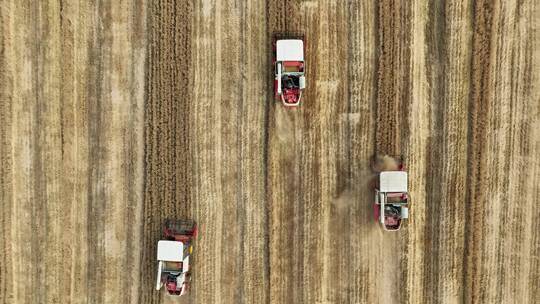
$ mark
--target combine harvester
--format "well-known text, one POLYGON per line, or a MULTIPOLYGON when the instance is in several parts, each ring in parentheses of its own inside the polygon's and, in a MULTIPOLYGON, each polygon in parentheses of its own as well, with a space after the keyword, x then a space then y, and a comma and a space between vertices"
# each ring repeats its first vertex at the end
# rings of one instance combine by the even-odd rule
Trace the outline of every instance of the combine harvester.
POLYGON ((291 107, 295 107, 299 105, 302 97, 302 90, 306 87, 304 53, 304 43, 303 39, 274 39, 273 46, 273 62, 275 67, 274 88, 275 97, 281 100, 284 106, 291 107))
POLYGON ((374 212, 376 220, 380 222, 384 230, 389 231, 398 231, 401 227, 403 220, 408 219, 408 202, 409 198, 408 191, 408 174, 404 170, 402 158, 398 161, 394 158, 386 156, 375 158, 375 163, 389 163, 383 159, 393 159, 392 162, 396 165, 388 166, 374 165, 374 170, 378 173, 375 189, 375 197, 374 212))
POLYGON ((164 228, 162 240, 158 241, 157 252, 158 268, 156 288, 159 291, 164 284, 170 295, 180 296, 185 294, 188 288, 188 285, 191 280, 189 260, 192 252, 192 241, 197 237, 197 228, 194 222, 189 220, 167 220, 164 228))

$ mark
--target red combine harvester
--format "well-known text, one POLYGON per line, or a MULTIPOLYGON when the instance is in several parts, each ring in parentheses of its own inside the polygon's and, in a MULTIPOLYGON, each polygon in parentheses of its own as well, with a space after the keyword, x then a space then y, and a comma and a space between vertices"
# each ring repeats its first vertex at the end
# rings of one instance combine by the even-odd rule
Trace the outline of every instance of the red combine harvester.
MULTIPOLYGON (((378 174, 375 189, 375 197, 374 212, 376 220, 380 222, 384 230, 389 231, 398 231, 401 227, 403 220, 408 218, 408 204, 409 200, 408 187, 408 174, 404 170, 402 158, 395 162, 390 166, 374 166, 375 170, 378 174)), ((376 162, 381 160, 381 158, 376 158, 376 162)), ((389 163, 386 161, 382 160, 382 163, 389 163)), ((382 158, 392 159, 386 156, 382 158)))
POLYGON ((180 296, 185 294, 188 288, 188 285, 191 280, 189 261, 192 251, 192 241, 197 237, 197 226, 192 220, 166 220, 162 240, 158 241, 157 251, 158 269, 156 288, 159 291, 164 284, 170 295, 180 296))
POLYGON ((273 62, 275 67, 274 88, 275 97, 280 99, 285 106, 294 107, 299 105, 302 95, 302 90, 306 87, 304 53, 304 43, 303 39, 274 39, 273 46, 273 62))

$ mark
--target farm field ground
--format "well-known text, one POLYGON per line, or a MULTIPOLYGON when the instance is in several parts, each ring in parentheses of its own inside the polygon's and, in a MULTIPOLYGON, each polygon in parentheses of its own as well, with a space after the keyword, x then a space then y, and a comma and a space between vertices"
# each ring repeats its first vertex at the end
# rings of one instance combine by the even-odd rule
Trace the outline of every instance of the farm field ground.
POLYGON ((0 303, 503 303, 540 303, 540 185, 540 5, 536 0, 510 1, 465 0, 457 1, 209 0, 53 1, 5 0, 0 5, 0 303), (201 229, 193 256, 193 284, 189 295, 178 300, 154 291, 156 245, 165 218, 194 218, 201 229), (373 219, 370 160, 374 154, 403 155, 410 177, 410 219, 399 233, 383 233, 373 219), (286 109, 274 101, 272 89, 271 39, 275 33, 302 33, 306 42, 307 87, 300 109, 286 109))

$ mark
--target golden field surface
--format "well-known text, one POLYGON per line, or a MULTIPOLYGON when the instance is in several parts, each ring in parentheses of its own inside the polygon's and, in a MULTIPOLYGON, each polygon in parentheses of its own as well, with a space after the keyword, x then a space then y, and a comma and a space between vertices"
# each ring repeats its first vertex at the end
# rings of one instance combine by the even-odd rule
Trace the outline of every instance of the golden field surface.
POLYGON ((540 2, 532 0, 391 1, 331 0, 186 0, 52 1, 2 0, 0 10, 0 303, 231 303, 236 304, 333 303, 540 303, 540 88, 540 2), (155 290, 156 248, 165 218, 192 218, 200 225, 192 262, 193 281, 189 295, 175 299, 155 290), (383 232, 373 218, 370 162, 374 154, 402 155, 409 175, 410 217, 400 232, 383 232), (304 35, 307 86, 300 108, 286 110, 273 96, 272 36, 290 33, 304 35))

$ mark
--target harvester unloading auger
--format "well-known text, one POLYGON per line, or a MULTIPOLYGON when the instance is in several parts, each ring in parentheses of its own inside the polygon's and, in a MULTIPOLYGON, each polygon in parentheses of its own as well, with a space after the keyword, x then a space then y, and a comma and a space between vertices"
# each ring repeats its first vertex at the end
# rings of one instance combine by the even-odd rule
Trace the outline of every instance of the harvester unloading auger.
POLYGON ((374 158, 373 169, 378 175, 375 185, 375 197, 374 212, 376 220, 380 222, 384 230, 389 231, 396 231, 401 228, 403 220, 408 219, 408 204, 409 200, 408 187, 408 175, 404 168, 402 156, 398 158, 387 156, 377 156, 374 158))

